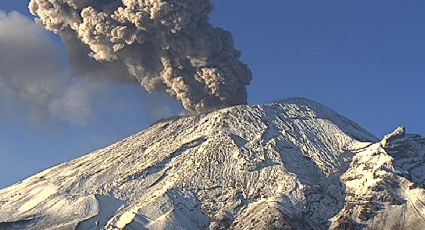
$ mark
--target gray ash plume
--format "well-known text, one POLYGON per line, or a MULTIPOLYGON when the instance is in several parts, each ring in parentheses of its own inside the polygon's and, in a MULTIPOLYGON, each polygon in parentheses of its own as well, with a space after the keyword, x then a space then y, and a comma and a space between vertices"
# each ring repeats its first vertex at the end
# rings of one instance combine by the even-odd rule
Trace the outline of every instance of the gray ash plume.
POLYGON ((252 79, 252 74, 248 67, 240 61, 240 53, 235 49, 232 36, 229 32, 211 25, 208 16, 213 8, 209 0, 77 0, 31 0, 29 7, 31 13, 39 18, 40 22, 49 30, 63 37, 65 42, 71 37, 77 38, 81 43, 89 48, 90 55, 99 62, 109 62, 127 66, 128 71, 148 92, 165 91, 179 100, 187 111, 200 112, 240 104, 247 103, 246 87, 252 79))

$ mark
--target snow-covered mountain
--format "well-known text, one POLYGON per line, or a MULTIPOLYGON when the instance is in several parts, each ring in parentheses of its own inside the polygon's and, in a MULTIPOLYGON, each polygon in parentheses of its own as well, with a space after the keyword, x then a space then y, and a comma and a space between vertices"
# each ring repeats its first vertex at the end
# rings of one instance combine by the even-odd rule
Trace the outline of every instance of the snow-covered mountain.
POLYGON ((315 102, 306 99, 297 98, 263 106, 237 106, 205 114, 180 117, 161 121, 144 131, 108 147, 83 157, 42 172, 15 185, 0 191, 0 229, 211 229, 419 229, 425 227, 425 139, 417 135, 408 135, 401 127, 380 141, 374 136, 346 118, 315 102))

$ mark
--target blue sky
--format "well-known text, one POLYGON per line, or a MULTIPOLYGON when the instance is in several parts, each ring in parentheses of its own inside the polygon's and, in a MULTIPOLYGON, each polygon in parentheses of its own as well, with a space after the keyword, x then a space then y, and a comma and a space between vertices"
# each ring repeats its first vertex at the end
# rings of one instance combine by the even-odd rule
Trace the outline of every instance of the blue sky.
MULTIPOLYGON (((229 1, 214 0, 215 10, 211 17, 212 23, 232 32, 238 49, 242 51, 242 59, 251 67, 255 77, 248 90, 250 104, 260 104, 295 96, 308 97, 328 106, 355 121, 379 137, 401 125, 406 126, 409 132, 425 135, 425 104, 423 100, 425 96, 425 2, 417 0, 407 1, 384 0, 370 1, 317 1, 311 0, 289 1, 259 1, 236 0, 229 1)), ((44 169, 112 143, 147 127, 158 118, 149 108, 152 103, 138 86, 122 84, 108 89, 99 100, 108 100, 108 106, 94 107, 96 118, 85 124, 77 124, 61 120, 35 122, 28 118, 28 109, 23 106, 17 106, 14 111, 0 119, 0 187, 4 187, 44 169)), ((15 10, 29 17, 25 0, 1 0, 0 9, 7 12, 15 10)), ((176 104, 167 101, 166 106, 171 106, 169 114, 177 114, 179 110, 176 104)), ((61 47, 60 40, 50 35, 54 43, 61 47)), ((60 54, 66 56, 64 49, 60 54)))

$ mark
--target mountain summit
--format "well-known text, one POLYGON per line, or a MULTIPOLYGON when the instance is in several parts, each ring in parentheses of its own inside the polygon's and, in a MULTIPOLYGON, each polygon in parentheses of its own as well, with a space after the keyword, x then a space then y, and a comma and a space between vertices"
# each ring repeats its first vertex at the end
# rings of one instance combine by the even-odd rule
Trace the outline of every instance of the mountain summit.
POLYGON ((44 171, 0 192, 0 229, 177 229, 415 229, 425 226, 425 137, 407 134, 402 127, 388 135, 381 141, 355 123, 316 102, 300 98, 295 98, 268 105, 256 106, 237 106, 203 114, 175 118, 158 122, 148 129, 108 147, 75 160, 44 171))

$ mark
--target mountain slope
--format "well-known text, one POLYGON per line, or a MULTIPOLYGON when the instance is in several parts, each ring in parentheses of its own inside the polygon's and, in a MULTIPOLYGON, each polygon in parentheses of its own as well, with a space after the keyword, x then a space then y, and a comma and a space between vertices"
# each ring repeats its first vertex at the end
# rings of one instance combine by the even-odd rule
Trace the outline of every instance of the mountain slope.
POLYGON ((425 139, 414 135, 407 135, 401 128, 381 141, 354 123, 318 103, 303 98, 294 98, 270 105, 258 106, 237 106, 205 114, 182 117, 161 121, 144 131, 111 146, 75 160, 42 172, 18 184, 0 191, 0 229, 230 229, 329 229, 397 227, 402 230, 425 224, 424 193, 424 170, 425 139), (399 221, 395 216, 404 216, 403 221, 399 221))

